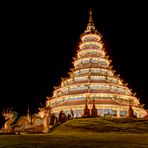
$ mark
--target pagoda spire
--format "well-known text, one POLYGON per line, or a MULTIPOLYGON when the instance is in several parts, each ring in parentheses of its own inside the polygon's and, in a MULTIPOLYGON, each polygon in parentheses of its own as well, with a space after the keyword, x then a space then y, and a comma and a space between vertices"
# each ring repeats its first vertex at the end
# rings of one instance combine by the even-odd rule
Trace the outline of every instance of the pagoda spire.
POLYGON ((92 23, 94 26, 92 16, 92 10, 90 8, 89 15, 89 22, 87 23, 92 23))
POLYGON ((93 21, 92 14, 92 10, 90 8, 89 15, 89 19, 86 30, 84 31, 87 32, 95 31, 95 27, 93 21))

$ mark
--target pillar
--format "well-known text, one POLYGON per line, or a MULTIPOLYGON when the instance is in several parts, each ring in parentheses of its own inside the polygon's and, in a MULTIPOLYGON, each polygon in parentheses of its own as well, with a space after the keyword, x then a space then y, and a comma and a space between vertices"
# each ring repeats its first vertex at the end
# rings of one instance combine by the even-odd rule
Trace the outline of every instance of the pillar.
POLYGON ((121 110, 117 109, 117 118, 120 118, 120 111, 121 110))

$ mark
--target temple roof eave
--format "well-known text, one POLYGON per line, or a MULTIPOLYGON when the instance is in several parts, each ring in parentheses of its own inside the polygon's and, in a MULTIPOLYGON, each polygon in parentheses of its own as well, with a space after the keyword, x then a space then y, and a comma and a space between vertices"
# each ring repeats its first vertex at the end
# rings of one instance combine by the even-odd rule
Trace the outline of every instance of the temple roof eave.
POLYGON ((73 86, 77 87, 75 86, 81 86, 83 84, 84 86, 95 85, 103 85, 101 86, 106 85, 110 87, 114 86, 117 87, 125 89, 128 89, 129 92, 129 89, 125 86, 121 85, 117 84, 119 85, 112 83, 100 83, 90 82, 86 82, 84 83, 85 82, 82 83, 78 84, 80 83, 76 84, 73 84, 63 87, 57 89, 54 91, 59 91, 65 88, 68 88, 73 86))
MULTIPOLYGON (((49 102, 53 102, 54 101, 55 102, 59 100, 61 100, 65 101, 69 98, 73 98, 75 96, 77 98, 79 98, 81 96, 87 97, 88 95, 94 97, 92 96, 96 96, 96 94, 92 93, 85 93, 85 94, 71 95, 67 95, 54 98, 50 100, 46 100, 49 102)), ((110 97, 114 98, 118 96, 120 100, 121 98, 127 100, 128 101, 130 99, 137 101, 138 99, 136 97, 132 96, 125 95, 119 94, 112 94, 100 93, 99 92, 98 97, 105 96, 106 97, 110 97)), ((139 103, 139 102, 140 101, 136 102, 139 103)))

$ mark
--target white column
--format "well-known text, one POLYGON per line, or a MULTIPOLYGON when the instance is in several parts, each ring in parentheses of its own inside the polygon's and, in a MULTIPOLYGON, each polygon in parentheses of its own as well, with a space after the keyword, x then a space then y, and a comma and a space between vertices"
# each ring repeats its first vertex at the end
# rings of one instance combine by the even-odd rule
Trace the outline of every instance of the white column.
POLYGON ((117 107, 117 118, 120 118, 120 111, 117 107))
POLYGON ((102 114, 104 118, 104 108, 102 108, 103 111, 102 114))

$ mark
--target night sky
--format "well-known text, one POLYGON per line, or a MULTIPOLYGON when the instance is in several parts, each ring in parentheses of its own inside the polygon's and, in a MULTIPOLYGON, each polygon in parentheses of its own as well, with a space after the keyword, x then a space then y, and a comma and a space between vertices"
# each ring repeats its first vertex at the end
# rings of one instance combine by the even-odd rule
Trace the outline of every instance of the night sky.
POLYGON ((90 7, 92 7, 94 23, 97 29, 102 35, 105 48, 112 61, 113 69, 117 71, 116 74, 120 74, 120 76, 134 92, 137 92, 137 97, 141 99, 141 103, 148 105, 148 92, 147 88, 148 81, 147 62, 148 58, 147 53, 148 47, 147 43, 148 27, 147 18, 148 20, 148 10, 145 3, 140 2, 140 3, 135 2, 130 4, 124 1, 124 3, 112 3, 106 0, 102 1, 97 0, 91 1, 83 0, 71 0, 69 1, 57 1, 50 3, 9 3, 1 5, 2 11, 0 20, 1 24, 0 35, 1 35, 0 66, 0 83, 1 87, 0 92, 0 112, 3 108, 12 107, 21 115, 26 114, 28 106, 30 109, 31 113, 35 113, 42 103, 44 105, 46 101, 46 96, 52 96, 53 87, 59 85, 62 77, 67 77, 68 75, 69 69, 73 67, 72 62, 72 58, 76 56, 77 46, 79 42, 79 38, 85 29, 88 21, 88 15, 90 7))

